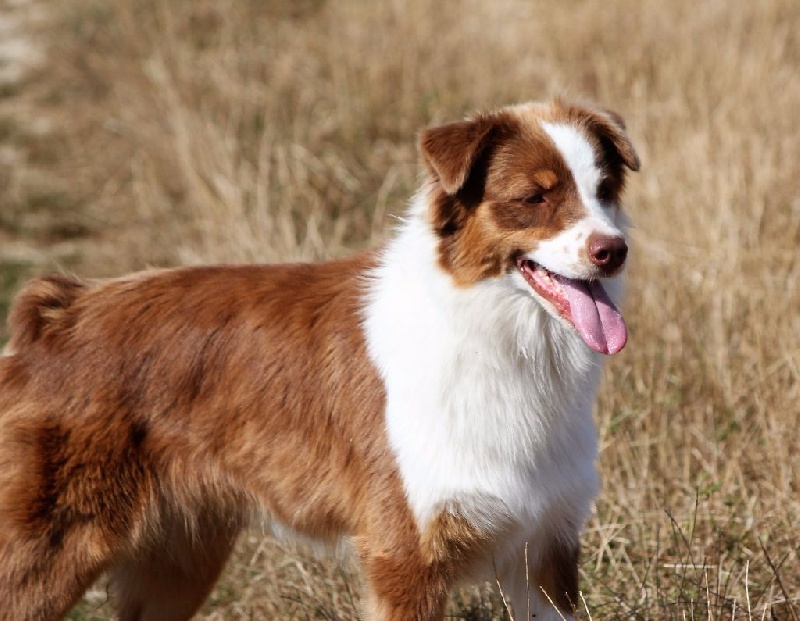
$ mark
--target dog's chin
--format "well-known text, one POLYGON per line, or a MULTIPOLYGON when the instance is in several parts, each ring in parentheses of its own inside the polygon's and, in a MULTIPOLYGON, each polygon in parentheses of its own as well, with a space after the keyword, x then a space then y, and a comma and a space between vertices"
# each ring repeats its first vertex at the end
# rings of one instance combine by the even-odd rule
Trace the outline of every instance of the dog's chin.
POLYGON ((622 350, 627 342, 627 329, 619 311, 609 297, 599 280, 581 280, 560 275, 529 259, 521 258, 516 263, 517 270, 522 276, 532 295, 549 314, 576 332, 591 349, 603 354, 613 354, 622 350))

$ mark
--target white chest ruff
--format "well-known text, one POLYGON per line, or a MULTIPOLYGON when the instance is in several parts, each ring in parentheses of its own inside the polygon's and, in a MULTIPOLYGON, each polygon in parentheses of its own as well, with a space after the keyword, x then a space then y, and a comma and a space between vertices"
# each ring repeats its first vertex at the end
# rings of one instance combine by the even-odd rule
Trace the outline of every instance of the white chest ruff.
POLYGON ((599 377, 598 359, 576 336, 549 316, 539 305, 501 279, 462 290, 454 287, 434 263, 432 242, 420 223, 410 222, 388 249, 382 266, 376 271, 364 322, 370 354, 384 381, 387 393, 386 426, 410 503, 421 530, 436 511, 449 501, 469 502, 470 497, 495 498, 522 531, 535 532, 547 522, 565 518, 577 526, 584 521, 598 486, 595 468, 596 438, 590 410, 599 377))

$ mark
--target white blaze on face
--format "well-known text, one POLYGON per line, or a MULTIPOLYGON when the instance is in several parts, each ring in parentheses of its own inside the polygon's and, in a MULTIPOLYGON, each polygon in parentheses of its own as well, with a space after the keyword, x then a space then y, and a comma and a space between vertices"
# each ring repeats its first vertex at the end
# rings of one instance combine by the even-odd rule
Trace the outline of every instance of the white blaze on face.
MULTIPOLYGON (((588 241, 591 236, 622 237, 622 231, 613 223, 612 205, 603 205, 597 196, 598 186, 604 174, 596 159, 595 151, 585 135, 570 125, 543 122, 542 127, 561 155, 572 176, 584 214, 578 221, 546 240, 538 242, 534 249, 525 254, 518 266, 523 278, 551 314, 571 325, 591 349, 604 354, 615 354, 624 347, 627 340, 627 330, 622 316, 598 277, 604 275, 589 255, 588 241)), ((617 279, 602 279, 606 284, 617 279)))
POLYGON ((550 239, 539 242, 536 249, 528 255, 533 260, 554 272, 571 278, 590 278, 595 270, 588 257, 586 250, 586 241, 591 234, 618 236, 623 234, 616 226, 597 197, 597 187, 602 178, 602 172, 596 162, 594 149, 582 133, 570 125, 542 122, 542 126, 561 154, 574 179, 582 203, 587 215, 579 221, 550 239))

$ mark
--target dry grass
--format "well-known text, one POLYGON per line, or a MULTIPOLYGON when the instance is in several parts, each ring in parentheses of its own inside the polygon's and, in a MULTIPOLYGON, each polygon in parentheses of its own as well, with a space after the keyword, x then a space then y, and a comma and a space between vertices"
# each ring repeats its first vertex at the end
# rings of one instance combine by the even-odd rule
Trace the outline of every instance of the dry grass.
MULTIPOLYGON (((86 275, 107 274, 154 264, 323 258, 381 240, 415 184, 418 167, 413 135, 419 127, 480 107, 564 93, 592 97, 623 113, 644 159, 644 171, 632 180, 627 202, 636 225, 627 314, 632 339, 625 352, 611 360, 597 412, 604 488, 583 540, 583 619, 797 619, 800 614, 800 311, 800 36, 800 5, 794 0, 641 2, 637 0, 534 2, 528 0, 379 2, 306 0, 195 2, 74 0, 61 4, 39 32, 50 48, 46 67, 3 97, 26 104, 0 122, 0 141, 23 155, 2 172, 7 178, 0 196, 0 260, 15 260, 12 285, 23 266, 71 265, 86 275)), ((201 616, 207 619, 344 619, 352 617, 358 597, 357 572, 346 564, 319 562, 250 533, 201 616)), ((464 599, 462 619, 500 619, 499 602, 485 594, 464 599)), ((106 618, 96 598, 74 613, 75 618, 106 618)))

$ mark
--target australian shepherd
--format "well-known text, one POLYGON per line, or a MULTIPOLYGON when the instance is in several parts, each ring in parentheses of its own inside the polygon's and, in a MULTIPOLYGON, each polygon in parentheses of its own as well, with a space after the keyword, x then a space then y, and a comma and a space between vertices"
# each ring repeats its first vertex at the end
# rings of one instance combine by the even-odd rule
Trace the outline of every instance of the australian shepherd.
POLYGON ((239 533, 254 514, 317 540, 349 540, 363 570, 363 618, 389 621, 442 620, 451 587, 466 581, 498 581, 517 621, 571 618, 578 594, 579 534, 598 488, 596 434, 591 413, 603 355, 619 352, 626 344, 627 330, 616 304, 627 251, 620 201, 626 170, 639 170, 639 160, 619 116, 602 108, 559 101, 511 106, 422 131, 419 146, 427 173, 393 239, 373 251, 319 264, 212 266, 153 270, 108 280, 86 281, 63 275, 37 278, 19 293, 9 316, 10 340, 0 362, 0 620, 50 621, 64 616, 94 580, 108 572, 120 620, 171 621, 191 618, 213 587, 239 533))

